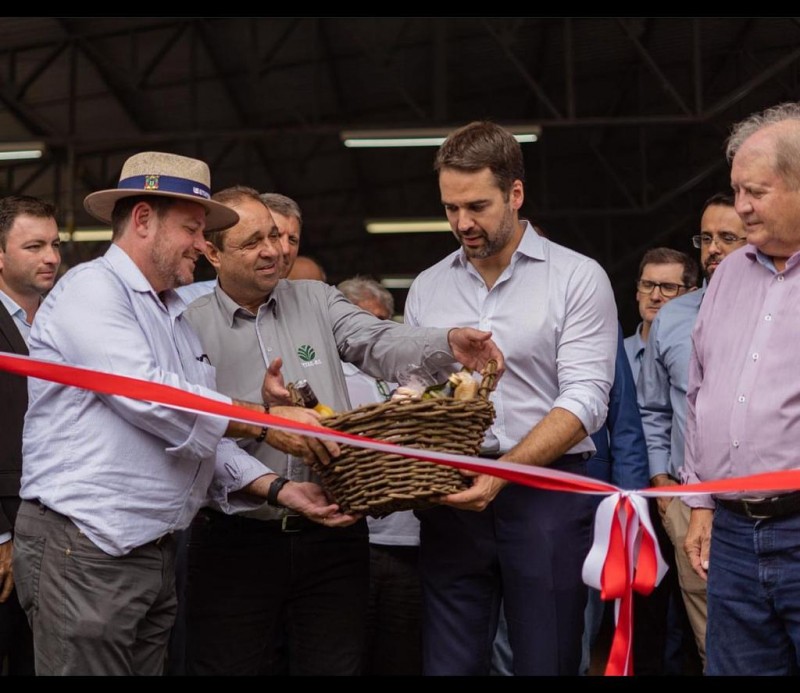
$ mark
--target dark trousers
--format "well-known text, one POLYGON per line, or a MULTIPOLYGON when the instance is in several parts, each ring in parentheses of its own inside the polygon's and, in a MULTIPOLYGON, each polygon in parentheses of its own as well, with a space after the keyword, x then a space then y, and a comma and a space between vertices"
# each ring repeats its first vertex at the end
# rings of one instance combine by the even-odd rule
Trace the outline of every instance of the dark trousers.
MULTIPOLYGON (((24 611, 20 605, 16 589, 14 588, 6 601, 0 604, 0 674, 4 673, 11 676, 34 675, 34 659, 32 634, 24 611)), ((21 501, 15 497, 5 496, 0 499, 0 505, 13 524, 21 501)))
POLYGON ((369 675, 422 675, 421 616, 421 588, 419 570, 419 547, 370 544, 370 583, 367 628, 367 647, 364 674, 369 675))
POLYGON ((664 675, 665 651, 667 640, 667 617, 671 597, 676 594, 679 600, 680 595, 675 564, 674 549, 660 519, 655 498, 649 498, 648 505, 652 524, 654 528, 659 549, 668 566, 667 572, 661 581, 648 596, 634 592, 633 613, 634 638, 633 657, 633 672, 638 675, 664 675))
POLYGON ((34 662, 32 634, 24 611, 19 602, 15 588, 6 601, 0 605, 0 674, 4 670, 9 676, 34 675, 34 662))
POLYGON ((110 556, 97 547, 66 517, 34 502, 23 501, 15 524, 14 567, 20 603, 28 615, 34 635, 35 667, 38 676, 69 675, 159 675, 163 673, 169 635, 176 613, 175 583, 175 545, 171 535, 136 548, 121 557, 110 556))
POLYGON ((170 676, 181 676, 186 674, 185 665, 186 630, 186 590, 188 545, 191 527, 174 533, 176 548, 176 564, 175 577, 177 604, 177 612, 174 626, 170 635, 165 673, 170 676))
MULTIPOLYGON (((461 511, 442 506, 417 513, 421 521, 421 567, 423 586, 423 668, 425 675, 488 675, 493 647, 501 598, 504 602, 515 675, 577 675, 579 668, 587 589, 581 578, 582 565, 589 549, 595 503, 589 495, 548 491, 512 484, 504 488, 484 512, 461 511)), ((581 455, 569 455, 552 466, 572 473, 586 474, 586 462, 581 455)))
POLYGON ((662 580, 648 596, 634 593, 633 616, 634 635, 633 670, 635 675, 698 675, 702 673, 702 667, 686 612, 679 584, 674 547, 660 518, 656 498, 649 498, 648 505, 660 552, 668 566, 668 570, 662 580))
POLYGON ((282 532, 280 521, 263 521, 202 510, 193 523, 188 549, 186 595, 186 673, 190 675, 270 675, 275 674, 308 675, 354 675, 361 674, 368 590, 369 552, 366 520, 345 529, 326 528, 306 521, 298 532, 282 532))

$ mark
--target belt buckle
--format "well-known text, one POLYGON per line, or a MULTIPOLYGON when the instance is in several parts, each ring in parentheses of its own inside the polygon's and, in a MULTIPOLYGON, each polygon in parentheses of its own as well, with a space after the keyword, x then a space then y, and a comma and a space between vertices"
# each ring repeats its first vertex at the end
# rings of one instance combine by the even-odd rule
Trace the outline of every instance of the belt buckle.
POLYGON ((761 514, 753 511, 753 508, 757 508, 759 504, 763 504, 767 503, 769 499, 757 500, 759 501, 744 499, 743 498, 742 503, 746 516, 751 519, 758 520, 770 519, 773 516, 769 514, 761 514))
POLYGON ((302 523, 301 525, 302 516, 295 514, 285 514, 281 520, 281 531, 285 533, 296 533, 302 531, 302 523))

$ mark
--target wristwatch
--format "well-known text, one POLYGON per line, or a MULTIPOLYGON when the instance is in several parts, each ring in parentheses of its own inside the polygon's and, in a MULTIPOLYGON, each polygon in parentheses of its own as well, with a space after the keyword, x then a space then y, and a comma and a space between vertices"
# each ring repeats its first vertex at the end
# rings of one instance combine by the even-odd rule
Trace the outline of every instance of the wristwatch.
POLYGON ((267 494, 266 500, 267 504, 273 507, 284 507, 278 501, 278 495, 281 490, 290 480, 279 475, 270 485, 267 494))

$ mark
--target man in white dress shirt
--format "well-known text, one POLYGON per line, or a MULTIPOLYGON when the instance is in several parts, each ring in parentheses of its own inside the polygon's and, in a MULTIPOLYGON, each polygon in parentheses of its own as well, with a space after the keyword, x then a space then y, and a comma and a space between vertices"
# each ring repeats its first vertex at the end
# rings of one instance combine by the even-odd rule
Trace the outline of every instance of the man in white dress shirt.
MULTIPOLYGON (((451 133, 438 152, 435 163, 442 203, 460 248, 419 275, 410 289, 404 312, 407 324, 430 326, 454 324, 490 330, 506 357, 506 372, 492 396, 497 416, 485 439, 485 455, 512 462, 555 468, 584 475, 595 448, 590 436, 605 423, 617 349, 617 312, 609 278, 597 262, 540 236, 529 222, 518 217, 524 198, 524 167, 521 147, 510 132, 490 122, 474 122, 451 133)), ((503 599, 516 675, 576 675, 579 669, 587 590, 580 573, 590 542, 594 503, 588 496, 535 489, 479 474, 470 489, 445 497, 442 506, 420 512, 423 595, 423 668, 426 675, 488 675, 500 604, 503 599)))

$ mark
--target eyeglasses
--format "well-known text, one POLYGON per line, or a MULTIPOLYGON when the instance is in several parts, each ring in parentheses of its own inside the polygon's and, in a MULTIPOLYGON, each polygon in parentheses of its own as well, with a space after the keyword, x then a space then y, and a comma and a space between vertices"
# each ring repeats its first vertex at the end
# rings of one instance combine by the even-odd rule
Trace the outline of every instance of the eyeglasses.
POLYGON ((645 280, 638 280, 636 285, 638 290, 639 291, 646 294, 651 294, 655 288, 659 288, 662 296, 670 298, 678 295, 681 289, 687 288, 684 284, 672 283, 662 283, 645 280))
POLYGON ((731 246, 737 243, 737 242, 746 240, 746 237, 739 237, 732 233, 723 233, 713 236, 710 234, 705 233, 692 236, 692 243, 695 248, 700 248, 703 246, 709 246, 714 240, 718 245, 731 246))

